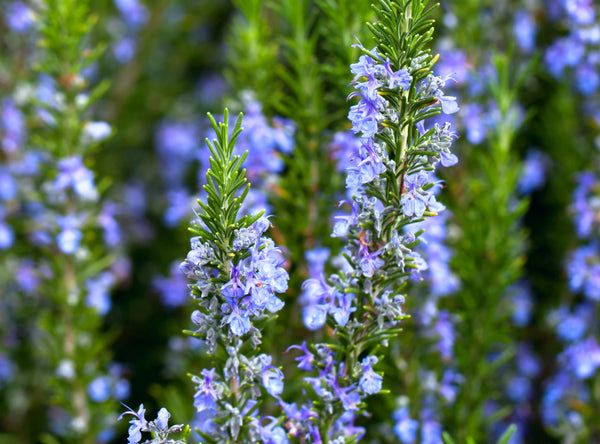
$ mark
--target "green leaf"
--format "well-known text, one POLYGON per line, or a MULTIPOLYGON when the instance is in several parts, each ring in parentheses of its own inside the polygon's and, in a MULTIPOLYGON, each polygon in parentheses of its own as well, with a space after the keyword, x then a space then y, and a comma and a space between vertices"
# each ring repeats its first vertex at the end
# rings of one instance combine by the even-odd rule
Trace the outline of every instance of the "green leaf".
POLYGON ((442 435, 443 440, 444 444, 456 444, 452 437, 446 432, 443 432, 442 435))
POLYGON ((511 424, 499 439, 497 443, 498 444, 508 444, 508 443, 510 439, 516 431, 517 429, 516 425, 512 424, 511 424))

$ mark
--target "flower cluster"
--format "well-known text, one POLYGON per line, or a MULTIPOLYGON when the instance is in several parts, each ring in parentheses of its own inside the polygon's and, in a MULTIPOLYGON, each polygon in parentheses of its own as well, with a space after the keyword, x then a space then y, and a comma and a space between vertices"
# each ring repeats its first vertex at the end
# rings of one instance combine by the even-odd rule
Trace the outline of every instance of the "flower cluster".
MULTIPOLYGON (((105 198, 105 187, 99 186, 91 153, 113 133, 107 122, 91 120, 91 107, 103 92, 102 87, 92 87, 91 71, 83 68, 97 62, 100 53, 88 41, 94 22, 90 16, 87 2, 79 2, 71 8, 58 2, 36 2, 34 12, 21 1, 9 5, 8 26, 16 33, 22 33, 38 44, 24 62, 37 66, 37 77, 15 78, 14 92, 0 101, 0 143, 4 163, 0 168, 0 246, 8 251, 3 265, 14 271, 9 283, 2 281, 15 295, 27 295, 29 307, 22 307, 35 315, 24 328, 29 332, 20 347, 35 356, 35 362, 47 375, 32 383, 35 390, 49 393, 53 406, 46 405, 49 415, 56 418, 54 429, 57 435, 83 441, 106 442, 114 429, 113 410, 116 400, 128 396, 129 385, 120 366, 109 363, 106 348, 110 340, 101 333, 103 318, 111 308, 110 292, 127 274, 127 262, 118 258, 123 241, 117 216, 120 211, 117 205, 105 198), (77 31, 62 26, 65 22, 78 24, 77 31), (93 348, 89 346, 92 337, 97 342, 93 348)), ((28 358, 20 360, 19 365, 29 366, 28 358)), ((5 333, 11 333, 12 327, 7 324, 5 333)))
MULTIPOLYGON (((284 262, 279 248, 268 238, 262 236, 270 225, 268 219, 262 216, 247 228, 237 229, 230 249, 236 254, 247 257, 236 264, 230 261, 226 277, 227 281, 221 285, 217 284, 221 276, 215 273, 215 266, 218 262, 215 246, 209 242, 202 243, 198 238, 192 238, 192 248, 179 268, 187 277, 196 281, 192 286, 192 294, 203 308, 210 309, 209 313, 196 310, 192 315, 193 322, 201 327, 197 332, 215 340, 221 334, 228 336, 242 336, 251 332, 255 341, 259 344, 258 330, 252 327, 252 321, 258 321, 267 317, 267 312, 275 313, 283 307, 283 301, 277 297, 277 293, 284 293, 287 289, 288 273, 282 266, 284 262), (215 291, 221 296, 219 300, 214 299, 215 291), (219 309, 214 310, 215 303, 219 309), (225 332, 220 331, 225 328, 225 332)), ((209 341, 210 349, 216 348, 216 342, 209 341)))
POLYGON ((189 229, 197 235, 191 239, 191 248, 186 258, 180 265, 180 270, 192 282, 189 286, 190 293, 199 306, 192 314, 191 321, 199 327, 189 334, 205 341, 207 354, 214 357, 215 367, 202 370, 200 374, 191 376, 195 385, 194 406, 198 414, 202 415, 201 434, 209 442, 228 442, 249 439, 252 443, 260 438, 271 443, 271 436, 286 436, 273 417, 261 418, 256 405, 261 395, 261 387, 272 397, 279 398, 283 390, 283 372, 273 365, 271 355, 257 353, 256 348, 260 345, 262 324, 283 308, 285 302, 278 296, 287 290, 289 276, 285 268, 282 252, 265 234, 271 225, 263 210, 255 215, 240 215, 249 190, 242 164, 248 154, 234 155, 234 145, 241 131, 241 117, 231 133, 227 124, 228 114, 226 110, 223 124, 217 125, 210 115, 216 139, 207 142, 211 155, 210 168, 206 173, 207 184, 203 186, 207 201, 198 200, 201 210, 189 229))

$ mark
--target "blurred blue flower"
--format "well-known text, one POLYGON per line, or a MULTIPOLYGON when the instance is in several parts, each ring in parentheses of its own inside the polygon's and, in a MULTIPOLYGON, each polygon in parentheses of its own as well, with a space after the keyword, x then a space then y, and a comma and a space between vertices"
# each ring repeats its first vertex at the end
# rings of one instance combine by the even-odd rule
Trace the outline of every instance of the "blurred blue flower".
POLYGON ((22 1, 16 1, 9 4, 6 12, 5 21, 9 29, 18 34, 21 34, 27 32, 35 22, 35 16, 32 10, 22 1))
POLYGON ((529 150, 527 153, 523 163, 523 170, 518 183, 518 189, 521 194, 527 195, 543 187, 546 179, 546 171, 548 168, 550 159, 547 155, 536 150, 529 150))

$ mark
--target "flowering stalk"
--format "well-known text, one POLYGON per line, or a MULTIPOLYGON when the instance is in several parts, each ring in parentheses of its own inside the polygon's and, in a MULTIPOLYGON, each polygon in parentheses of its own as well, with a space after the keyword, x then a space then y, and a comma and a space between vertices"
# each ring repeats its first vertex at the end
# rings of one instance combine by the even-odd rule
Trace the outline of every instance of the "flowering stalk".
MULTIPOLYGON (((49 265, 35 292, 44 295, 39 299, 44 301, 39 314, 40 332, 36 350, 47 375, 44 381, 53 405, 48 410, 52 423, 51 434, 60 437, 63 442, 93 443, 108 441, 111 436, 116 400, 128 396, 128 382, 121 379, 121 370, 117 366, 107 369, 109 336, 100 332, 104 316, 110 309, 110 290, 117 282, 117 272, 112 266, 117 251, 114 239, 119 230, 117 223, 106 211, 108 202, 103 202, 92 171, 89 167, 92 152, 112 133, 108 123, 88 121, 89 108, 108 88, 105 81, 90 89, 85 72, 98 58, 102 51, 100 46, 90 47, 89 40, 96 18, 90 11, 89 2, 69 0, 48 0, 40 2, 37 14, 40 37, 37 58, 40 82, 37 98, 29 97, 37 109, 37 117, 31 135, 32 146, 41 148, 40 176, 35 193, 31 191, 22 207, 22 217, 27 221, 23 235, 28 239, 32 254, 49 265)), ((42 440, 52 443, 57 439, 48 435, 42 440)))
POLYGON ((503 389, 501 379, 495 376, 514 356, 517 331, 510 323, 512 306, 502 302, 509 297, 510 287, 522 274, 525 233, 519 222, 528 206, 528 199, 516 199, 521 166, 514 152, 514 141, 523 121, 516 99, 517 92, 525 78, 526 70, 511 72, 508 55, 496 55, 493 59, 493 73, 486 88, 498 107, 486 138, 488 149, 485 153, 478 153, 479 171, 473 173, 468 183, 471 195, 458 196, 453 213, 463 233, 456 245, 455 268, 463 284, 462 288, 449 304, 453 312, 460 313, 461 319, 457 326, 457 340, 470 345, 456 349, 457 369, 465 377, 456 399, 456 407, 448 412, 448 430, 461 442, 470 439, 480 440, 489 434, 488 426, 507 416, 512 402, 497 395, 503 389), (488 403, 492 397, 498 404, 488 403))
POLYGON ((358 44, 363 53, 358 63, 351 65, 355 91, 349 97, 359 97, 359 103, 351 107, 349 115, 353 132, 360 135, 361 143, 347 168, 346 185, 352 200, 345 203, 353 209, 350 215, 337 216, 332 236, 345 238, 344 261, 338 274, 305 281, 304 299, 309 302, 304 311, 305 324, 313 330, 328 325, 335 333, 330 342, 313 345, 310 350, 303 344, 299 368, 318 371, 318 378, 305 377, 305 388, 310 398, 309 404, 300 410, 284 405, 293 428, 292 434, 312 433, 313 441, 343 439, 356 440, 365 433, 364 429, 350 427, 357 415, 365 411, 364 398, 382 390, 382 376, 374 370, 379 350, 400 332, 400 320, 407 318, 402 309, 405 297, 400 293, 412 269, 424 268, 424 261, 414 250, 420 233, 404 233, 405 226, 436 214, 445 208, 436 201, 434 191, 440 185, 430 175, 437 165, 450 166, 458 161, 450 149, 455 136, 448 123, 425 129, 425 120, 442 112, 451 113, 459 110, 454 97, 445 96, 442 90, 446 80, 432 75, 431 70, 436 60, 426 48, 433 35, 433 21, 429 17, 434 7, 428 9, 425 1, 398 1, 380 0, 375 8, 379 21, 369 26, 376 40, 376 47, 369 51, 358 44))
POLYGON ((566 266, 570 295, 549 317, 550 322, 562 344, 563 349, 557 357, 553 374, 545 383, 545 390, 541 403, 541 416, 545 426, 550 433, 565 442, 588 442, 599 433, 597 419, 598 400, 597 393, 600 382, 600 350, 598 330, 600 291, 600 181, 597 173, 588 170, 579 174, 577 180, 578 184, 573 196, 572 212, 577 236, 581 243, 569 256, 566 266))
MULTIPOLYGON (((284 268, 280 249, 275 246, 272 240, 263 235, 271 224, 262 210, 258 214, 238 216, 250 188, 242 165, 248 153, 234 155, 234 145, 241 131, 241 115, 230 135, 228 125, 228 113, 226 109, 223 123, 217 124, 213 117, 209 115, 216 138, 207 142, 212 155, 204 187, 206 202, 198 200, 201 210, 189 230, 196 235, 191 240, 191 249, 180 268, 191 281, 191 296, 198 302, 198 309, 192 313, 191 320, 198 328, 187 333, 205 341, 212 368, 205 368, 197 375, 190 375, 195 386, 194 406, 204 420, 199 430, 206 442, 212 443, 268 441, 269 437, 285 434, 274 418, 261 418, 258 409, 263 391, 276 398, 283 392, 283 373, 273 365, 271 356, 256 352, 261 342, 261 329, 265 322, 277 318, 271 315, 282 309, 284 302, 276 295, 287 290, 288 273, 284 268)), ((130 431, 130 442, 139 442, 137 423, 144 414, 131 411, 134 417, 130 431)), ((141 431, 150 431, 148 427, 141 431)))

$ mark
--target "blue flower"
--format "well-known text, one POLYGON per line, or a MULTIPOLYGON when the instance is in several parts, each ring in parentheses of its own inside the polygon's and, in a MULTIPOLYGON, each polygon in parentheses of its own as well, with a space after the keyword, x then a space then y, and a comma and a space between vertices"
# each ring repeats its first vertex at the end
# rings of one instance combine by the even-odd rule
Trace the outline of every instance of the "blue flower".
POLYGON ((137 50, 137 39, 127 36, 118 40, 113 48, 113 54, 115 58, 119 63, 123 64, 128 62, 132 60, 137 50))
POLYGON ((571 18, 573 20, 578 24, 582 25, 593 24, 595 17, 594 0, 564 0, 564 6, 567 12, 571 18))
POLYGON ((377 358, 373 356, 369 356, 364 358, 361 364, 362 365, 363 373, 359 381, 359 386, 362 391, 368 395, 375 394, 381 391, 382 387, 382 383, 383 377, 373 371, 372 366, 377 363, 377 358))
POLYGON ((272 357, 264 354, 260 356, 263 367, 261 374, 262 381, 263 385, 269 394, 274 397, 277 397, 283 392, 284 384, 283 382, 284 376, 281 370, 271 365, 272 357))
POLYGON ((586 95, 590 95, 594 94, 597 90, 600 83, 600 77, 597 66, 591 66, 590 64, 584 63, 577 67, 575 74, 575 84, 577 88, 582 94, 586 95))
POLYGON ((389 79, 388 86, 386 86, 390 89, 399 88, 405 89, 405 90, 409 88, 412 81, 412 77, 406 69, 401 69, 394 72, 388 59, 385 63, 385 70, 387 74, 389 79))
POLYGON ((314 305, 310 305, 303 308, 303 322, 306 327, 311 330, 316 330, 324 326, 326 322, 328 310, 328 306, 323 304, 318 304, 314 305))
POLYGON ((78 217, 70 215, 68 216, 63 216, 57 217, 57 223, 61 229, 61 231, 56 238, 59 249, 66 254, 72 254, 76 252, 79 247, 82 237, 83 236, 79 228, 81 222, 78 217))
POLYGON ((329 308, 329 312, 333 317, 337 324, 341 326, 345 326, 349 319, 350 314, 355 311, 356 311, 356 307, 352 306, 352 303, 355 295, 351 293, 347 293, 339 291, 335 291, 333 300, 329 308))
POLYGON ((370 253, 367 245, 361 242, 358 251, 358 264, 363 275, 367 277, 373 277, 375 271, 384 265, 386 263, 379 257, 383 252, 383 250, 380 250, 370 253))
POLYGON ((397 410, 393 413, 393 418, 395 421, 394 432, 400 441, 405 444, 412 444, 416 439, 419 423, 418 421, 410 418, 410 413, 408 407, 402 407, 401 409, 397 410))
POLYGON ((524 195, 527 195, 536 190, 541 188, 544 184, 546 179, 546 171, 548 167, 549 160, 547 155, 536 150, 528 151, 524 160, 524 168, 518 184, 519 192, 524 195))
POLYGON ((10 226, 5 222, 0 220, 0 249, 5 250, 9 248, 13 245, 15 236, 14 232, 10 226))
POLYGON ((146 23, 149 14, 145 6, 137 0, 114 0, 115 5, 119 11, 123 19, 129 27, 135 30, 139 29, 146 23))
POLYGON ((68 188, 71 188, 79 196, 86 200, 94 201, 99 197, 94 182, 94 174, 83 165, 81 156, 74 156, 62 159, 58 163, 58 167, 59 171, 53 184, 53 189, 57 192, 62 192, 68 188))
POLYGON ((223 318, 223 322, 230 325, 231 333, 237 336, 242 336, 246 334, 250 330, 251 324, 249 317, 247 312, 242 311, 235 303, 232 307, 231 313, 223 318))
POLYGON ((513 28, 513 32, 516 38, 518 46, 524 53, 528 54, 532 52, 535 47, 536 31, 536 24, 531 14, 525 10, 520 10, 515 14, 513 28))
POLYGON ((244 295, 245 291, 245 286, 241 279, 242 276, 241 271, 241 263, 236 266, 230 263, 230 281, 225 284, 221 287, 221 292, 226 299, 236 301, 244 295))
POLYGON ((280 425, 279 427, 279 422, 276 418, 270 417, 264 417, 259 424, 259 433, 261 440, 265 444, 286 444, 290 442, 285 431, 280 425), (268 424, 263 426, 261 422, 265 419, 269 419, 271 420, 268 424))
POLYGON ((108 123, 101 121, 91 121, 85 123, 83 129, 83 138, 84 142, 99 142, 104 140, 110 136, 112 131, 110 126, 108 123))
POLYGON ((138 412, 134 411, 128 407, 129 410, 125 412, 119 416, 118 420, 120 420, 126 415, 130 415, 134 417, 130 421, 130 426, 128 432, 128 444, 137 443, 142 439, 141 432, 147 430, 148 426, 148 423, 145 419, 145 410, 142 403, 139 407, 138 412))
POLYGON ((110 290, 115 283, 115 279, 112 273, 108 272, 104 272, 93 278, 87 280, 86 285, 87 290, 86 301, 86 305, 90 307, 94 307, 98 312, 102 316, 106 315, 109 311, 112 305, 110 298, 110 290))
POLYGON ((88 393, 92 401, 99 403, 104 401, 108 399, 111 395, 111 381, 110 377, 106 376, 101 376, 94 379, 88 386, 88 393))
POLYGON ((214 368, 210 370, 204 369, 203 368, 202 373, 203 378, 198 380, 199 384, 196 392, 194 395, 194 406, 199 413, 205 410, 215 411, 217 406, 216 401, 218 400, 218 396, 214 386, 215 369, 214 368))
POLYGON ((427 208, 430 198, 429 193, 423 191, 423 186, 429 183, 427 173, 420 171, 419 172, 405 176, 405 182, 406 190, 401 199, 401 203, 404 214, 409 217, 414 216, 419 218, 422 217, 427 208))
MULTIPOLYGON (((346 215, 340 215, 334 216, 335 222, 332 232, 331 237, 343 237, 347 236, 350 227, 356 224, 358 214, 359 206, 357 202, 353 200, 350 204, 352 209, 352 212, 350 216, 346 215)), ((338 204, 341 205, 349 202, 343 201, 338 204)))
POLYGON ((576 377, 580 379, 586 379, 592 376, 600 365, 600 348, 595 337, 590 337, 579 343, 574 344, 567 348, 559 357, 559 359, 564 366, 573 372, 576 377))
POLYGON ((0 200, 7 201, 15 199, 17 195, 18 190, 18 186, 16 181, 11 172, 8 168, 4 166, 0 166, 0 200))
POLYGON ((22 1, 15 1, 9 5, 6 14, 6 24, 14 33, 21 34, 27 32, 35 22, 35 16, 32 10, 22 1))
POLYGON ((23 114, 11 99, 6 98, 1 102, 0 115, 0 128, 2 135, 1 144, 0 144, 5 153, 12 153, 18 150, 24 145, 26 128, 23 114))
POLYGON ((292 349, 296 349, 301 350, 305 354, 295 358, 298 363, 297 368, 305 370, 309 372, 313 370, 313 365, 315 358, 313 354, 308 350, 306 345, 306 341, 303 341, 301 346, 293 345, 287 348, 286 352, 292 349))
MULTIPOLYGON (((421 429, 421 444, 438 444, 443 442, 442 435, 442 427, 439 422, 432 418, 426 418, 428 419, 423 419, 421 429)), ((428 413, 424 413, 421 415, 425 417, 429 416, 428 413)))

